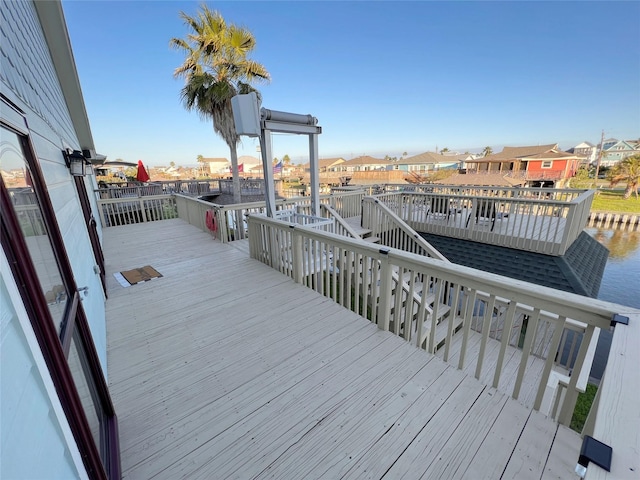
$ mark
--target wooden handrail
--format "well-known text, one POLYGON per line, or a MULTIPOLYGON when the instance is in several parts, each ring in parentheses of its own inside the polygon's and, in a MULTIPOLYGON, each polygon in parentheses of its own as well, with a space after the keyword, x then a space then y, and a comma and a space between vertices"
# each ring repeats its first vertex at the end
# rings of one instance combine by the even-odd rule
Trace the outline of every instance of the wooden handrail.
POLYGON ((362 226, 372 230, 372 235, 380 238, 382 244, 387 246, 417 253, 423 253, 431 257, 445 261, 449 260, 430 244, 387 206, 374 197, 365 197, 363 200, 363 213, 362 226), (400 235, 388 234, 395 231, 401 232, 400 235))

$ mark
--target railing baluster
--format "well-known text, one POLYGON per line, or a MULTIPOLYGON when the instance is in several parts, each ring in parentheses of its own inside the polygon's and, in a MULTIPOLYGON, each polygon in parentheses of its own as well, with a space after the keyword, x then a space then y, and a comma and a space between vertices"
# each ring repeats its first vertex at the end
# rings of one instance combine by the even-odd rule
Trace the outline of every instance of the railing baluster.
POLYGON ((524 342, 517 376, 512 395, 514 399, 518 399, 522 383, 527 366, 528 361, 531 350, 533 340, 535 336, 540 315, 540 308, 535 308, 527 323, 527 329, 524 342))
POLYGON ((475 371, 475 378, 479 380, 481 373, 488 339, 495 305, 496 298, 495 294, 491 294, 488 302, 486 302, 486 306, 483 317, 483 324, 481 344, 475 371))
POLYGON ((498 388, 501 373, 505 354, 508 346, 511 332, 516 313, 517 302, 514 300, 510 300, 507 310, 504 316, 502 335, 500 349, 497 363, 494 375, 493 384, 492 384, 494 388, 498 388))
POLYGON ((566 317, 561 316, 555 324, 555 328, 553 333, 549 350, 545 363, 543 371, 536 395, 533 408, 536 410, 540 410, 547 385, 549 376, 553 367, 555 356, 561 340, 565 322, 566 322, 566 317))
POLYGON ((462 370, 464 367, 466 354, 473 316, 475 311, 476 305, 477 291, 474 289, 467 289, 467 299, 463 324, 463 336, 460 354, 459 358, 458 369, 462 370))

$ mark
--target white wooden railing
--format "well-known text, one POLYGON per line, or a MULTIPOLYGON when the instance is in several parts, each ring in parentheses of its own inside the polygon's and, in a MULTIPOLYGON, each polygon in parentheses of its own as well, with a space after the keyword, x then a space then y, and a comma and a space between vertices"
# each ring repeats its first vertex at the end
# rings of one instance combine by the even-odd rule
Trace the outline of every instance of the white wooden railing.
POLYGON ((420 255, 424 255, 445 261, 448 261, 445 257, 414 230, 409 227, 404 221, 383 203, 376 198, 372 197, 364 197, 362 204, 362 227, 371 230, 371 235, 378 238, 381 245, 402 250, 420 255))
POLYGON ((424 193, 448 195, 479 196, 487 197, 512 198, 521 198, 525 197, 534 199, 570 202, 586 191, 583 189, 568 189, 534 188, 483 186, 467 186, 451 185, 429 184, 405 184, 387 184, 365 187, 363 187, 369 195, 373 195, 383 193, 424 193))
POLYGON ((346 222, 343 217, 339 215, 335 209, 329 205, 325 204, 320 204, 320 210, 321 216, 332 219, 334 222, 334 229, 333 233, 340 235, 345 236, 352 238, 359 238, 358 234, 349 223, 346 222))
POLYGON ((135 223, 139 223, 177 218, 178 214, 176 207, 175 197, 171 195, 151 195, 139 197, 108 199, 102 199, 98 200, 100 219, 104 227, 118 226, 135 223))
POLYGON ((544 368, 533 394, 532 407, 540 410, 558 353, 562 354, 562 344, 566 329, 575 329, 577 325, 584 325, 582 339, 577 350, 572 372, 568 372, 568 381, 562 403, 558 408, 558 421, 569 424, 579 390, 578 385, 592 339, 598 328, 608 328, 613 314, 619 306, 511 279, 390 248, 385 248, 252 214, 248 219, 251 256, 279 270, 283 273, 369 319, 383 330, 391 330, 417 345, 430 351, 443 350, 447 362, 454 334, 462 335, 462 343, 457 366, 463 369, 467 362, 476 362, 475 374, 477 378, 489 376, 491 386, 499 387, 507 348, 512 345, 514 335, 523 335, 517 376, 509 392, 515 398, 519 398, 529 359, 535 355, 544 358, 544 368), (492 330, 501 325, 502 332, 497 359, 488 367, 484 365, 492 330), (467 350, 472 328, 478 329, 481 334, 479 352, 476 358, 469 358, 467 350), (394 295, 394 273, 406 283, 411 296, 394 295), (420 289, 419 304, 411 300, 420 289), (527 321, 526 333, 521 327, 524 317, 527 321))
POLYGON ((26 237, 33 236, 39 236, 47 234, 42 216, 40 208, 38 204, 16 204, 14 207, 22 232, 26 237))
POLYGON ((496 197, 438 193, 387 193, 376 196, 416 231, 464 239, 551 255, 563 255, 583 229, 586 224, 594 191, 582 191, 570 201, 564 201, 540 198, 539 192, 521 189, 522 196, 500 196, 496 197))

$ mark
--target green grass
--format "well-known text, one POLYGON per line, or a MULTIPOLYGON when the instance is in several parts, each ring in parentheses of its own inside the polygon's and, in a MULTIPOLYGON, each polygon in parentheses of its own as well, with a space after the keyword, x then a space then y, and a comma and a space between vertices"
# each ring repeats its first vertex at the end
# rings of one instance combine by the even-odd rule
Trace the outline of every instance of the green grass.
POLYGON ((581 433, 587 418, 598 388, 595 384, 588 384, 585 392, 579 394, 571 422, 570 428, 579 433, 581 433))
POLYGON ((591 209, 593 211, 620 212, 623 213, 635 213, 640 214, 640 199, 633 195, 628 199, 623 198, 624 190, 609 190, 603 189, 598 191, 594 197, 591 209))

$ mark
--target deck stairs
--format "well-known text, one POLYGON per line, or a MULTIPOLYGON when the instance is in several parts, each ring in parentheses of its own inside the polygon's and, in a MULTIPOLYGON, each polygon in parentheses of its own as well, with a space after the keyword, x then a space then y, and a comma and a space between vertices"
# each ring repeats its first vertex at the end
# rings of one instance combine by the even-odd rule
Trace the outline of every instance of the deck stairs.
POLYGON ((362 227, 362 217, 360 215, 344 218, 344 221, 357 233, 359 237, 365 241, 372 243, 380 243, 380 239, 378 237, 372 236, 372 230, 367 228, 362 227))
MULTIPOLYGON (((424 319, 418 318, 418 307, 423 301, 423 282, 418 278, 411 279, 411 273, 394 271, 392 275, 393 287, 391 297, 392 306, 390 310, 390 329, 407 340, 414 339, 418 330, 418 322, 423 322, 421 342, 415 338, 415 344, 428 346, 433 322, 433 316, 435 315, 436 329, 432 343, 434 352, 444 344, 449 327, 450 318, 452 317, 454 333, 458 331, 462 324, 463 318, 460 314, 451 315, 450 307, 443 303, 435 301, 437 295, 432 287, 424 299, 427 313, 424 319), (395 318, 405 318, 405 313, 411 307, 412 325, 405 329, 404 321, 395 322, 395 318)), ((371 235, 372 230, 362 226, 362 216, 341 217, 334 209, 327 209, 337 221, 348 225, 351 232, 365 241, 380 244, 380 238, 371 235)), ((371 285, 367 282, 369 290, 371 285)), ((375 305, 376 311, 379 305, 375 305)))

